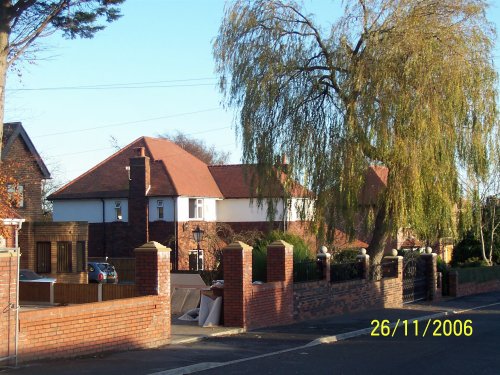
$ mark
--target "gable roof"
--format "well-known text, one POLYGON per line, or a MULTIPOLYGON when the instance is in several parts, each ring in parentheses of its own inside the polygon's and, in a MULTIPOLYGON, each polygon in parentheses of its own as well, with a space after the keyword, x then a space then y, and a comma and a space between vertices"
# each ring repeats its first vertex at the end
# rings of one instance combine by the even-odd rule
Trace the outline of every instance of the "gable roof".
POLYGON ((8 156, 13 144, 18 136, 22 139, 28 150, 32 155, 42 174, 45 179, 51 179, 50 173, 25 130, 21 122, 13 122, 11 123, 4 123, 3 127, 2 144, 1 160, 4 160, 8 156))
POLYGON ((129 184, 128 173, 125 167, 129 165, 129 159, 135 156, 135 148, 144 147, 146 156, 150 157, 150 179, 151 187, 148 192, 148 196, 184 196, 221 198, 222 195, 206 164, 169 140, 146 137, 141 137, 122 149, 63 187, 49 197, 50 200, 65 199, 92 198, 115 198, 128 197, 129 184))
MULTIPOLYGON (((246 198, 257 197, 257 185, 256 180, 252 187, 252 179, 257 177, 257 173, 256 166, 245 164, 238 164, 234 165, 217 165, 209 166, 209 169, 213 176, 224 198, 246 198)), ((284 194, 284 186, 287 176, 281 172, 280 178, 276 176, 271 185, 267 186, 268 191, 266 197, 282 197, 284 194)), ((290 188, 290 194, 294 197, 310 197, 312 194, 299 184, 292 181, 290 188)))

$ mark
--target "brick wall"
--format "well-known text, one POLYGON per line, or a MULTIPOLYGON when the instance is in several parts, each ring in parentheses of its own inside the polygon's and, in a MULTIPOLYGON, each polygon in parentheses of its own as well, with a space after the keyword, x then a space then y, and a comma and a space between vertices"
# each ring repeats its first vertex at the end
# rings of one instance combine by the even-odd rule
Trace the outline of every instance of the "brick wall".
POLYGON ((491 292, 496 291, 500 291, 500 279, 494 279, 483 282, 473 282, 461 283, 459 275, 456 271, 451 271, 449 274, 449 292, 450 296, 455 297, 460 297, 474 294, 491 292))
MULTIPOLYGON (((397 257, 397 270, 394 277, 390 278, 383 278, 378 281, 372 281, 366 278, 368 273, 363 271, 364 279, 338 283, 331 283, 326 280, 313 282, 297 283, 294 284, 294 319, 297 321, 318 318, 331 315, 340 314, 377 308, 398 308, 402 306, 403 300, 403 261, 402 257, 397 257)), ((363 262, 365 269, 369 262, 367 257, 363 262)))
POLYGON ((294 284, 294 319, 298 321, 323 317, 333 315, 378 308, 398 308, 402 306, 402 279, 398 278, 391 278, 378 281, 358 280, 341 283, 332 283, 325 281, 310 282, 294 284))
POLYGON ((277 241, 268 246, 268 283, 261 285, 252 285, 252 248, 244 243, 236 242, 223 249, 224 273, 224 325, 251 328, 287 324, 293 322, 293 247, 283 241, 277 241))
POLYGON ((0 252, 0 332, 0 358, 3 358, 13 356, 15 352, 15 326, 16 320, 15 313, 15 309, 8 307, 10 306, 15 307, 17 302, 16 297, 17 265, 17 254, 11 250, 6 252, 0 252))
POLYGON ((140 348, 152 348, 167 344, 170 333, 170 315, 166 313, 170 304, 168 296, 148 296, 137 298, 133 298, 74 306, 56 307, 42 310, 24 311, 20 313, 19 340, 19 360, 26 361, 43 358, 68 357, 110 350, 126 350, 140 348))
MULTIPOLYGON (((139 348, 152 348, 168 343, 170 335, 170 287, 169 256, 170 250, 154 242, 149 242, 137 250, 138 269, 137 274, 137 290, 142 296, 138 297, 95 303, 82 304, 77 306, 51 307, 50 308, 20 312, 19 339, 19 361, 27 361, 44 358, 69 357, 111 350, 125 350, 139 348)), ((1 252, 0 257, 0 305, 5 307, 12 301, 16 301, 16 258, 9 252, 1 252)), ((15 320, 14 310, 4 309, 0 313, 0 357, 13 355, 15 320)), ((79 285, 79 287, 91 287, 88 285, 79 285)))

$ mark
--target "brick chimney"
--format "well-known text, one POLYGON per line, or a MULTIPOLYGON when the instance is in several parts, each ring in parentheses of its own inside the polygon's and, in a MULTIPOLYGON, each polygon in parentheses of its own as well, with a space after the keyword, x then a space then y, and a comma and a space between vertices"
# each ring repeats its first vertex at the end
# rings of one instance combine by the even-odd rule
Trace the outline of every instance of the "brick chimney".
POLYGON ((149 214, 148 199, 146 195, 150 187, 150 158, 146 156, 144 147, 138 147, 134 149, 135 156, 130 159, 130 174, 129 189, 128 212, 129 233, 131 244, 135 247, 141 246, 149 241, 149 214))

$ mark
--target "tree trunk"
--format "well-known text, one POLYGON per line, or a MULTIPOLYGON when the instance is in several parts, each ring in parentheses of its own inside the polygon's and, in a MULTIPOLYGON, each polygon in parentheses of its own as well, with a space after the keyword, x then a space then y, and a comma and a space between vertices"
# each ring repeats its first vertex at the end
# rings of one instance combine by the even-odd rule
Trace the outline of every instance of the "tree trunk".
POLYGON ((384 251, 389 234, 388 215, 387 215, 385 203, 384 202, 379 209, 375 220, 372 238, 369 244, 367 251, 368 255, 370 255, 371 264, 380 264, 384 255, 384 251))
POLYGON ((0 4, 0 163, 1 159, 3 144, 2 145, 3 134, 4 114, 5 104, 5 98, 6 78, 8 67, 9 39, 11 29, 10 28, 9 8, 11 7, 10 1, 2 1, 0 4))

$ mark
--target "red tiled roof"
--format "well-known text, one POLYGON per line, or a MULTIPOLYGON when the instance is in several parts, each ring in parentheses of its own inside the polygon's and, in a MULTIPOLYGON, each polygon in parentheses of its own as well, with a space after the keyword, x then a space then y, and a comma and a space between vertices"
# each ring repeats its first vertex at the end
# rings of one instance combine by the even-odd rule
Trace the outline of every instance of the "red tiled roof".
MULTIPOLYGON (((252 178, 257 178, 256 166, 241 164, 235 165, 220 165, 208 166, 220 190, 225 198, 248 198, 257 196, 257 181, 252 185, 252 178)), ((284 184, 287 177, 283 172, 280 179, 276 178, 272 186, 267 186, 268 191, 265 197, 282 197, 284 193, 284 184)), ((306 189, 296 182, 292 182, 290 194, 294 197, 304 197, 312 195, 306 189)))
POLYGON ((151 167, 151 188, 148 193, 149 196, 166 196, 223 197, 210 172, 207 165, 169 140, 145 137, 141 137, 108 158, 90 170, 66 185, 50 196, 49 199, 102 198, 111 198, 128 197, 128 173, 125 167, 129 165, 129 159, 135 156, 135 148, 144 146, 146 156, 150 157, 151 167))

